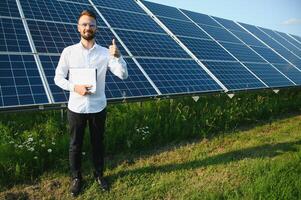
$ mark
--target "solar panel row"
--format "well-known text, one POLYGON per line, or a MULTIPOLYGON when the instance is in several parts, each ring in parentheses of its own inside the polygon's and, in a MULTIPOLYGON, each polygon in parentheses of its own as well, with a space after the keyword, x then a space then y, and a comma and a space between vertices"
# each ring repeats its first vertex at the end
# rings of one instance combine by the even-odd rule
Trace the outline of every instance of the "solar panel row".
POLYGON ((2 0, 0 5, 0 109, 15 108, 22 106, 45 105, 56 103, 66 103, 69 94, 56 86, 53 81, 54 73, 60 54, 65 47, 79 42, 79 35, 77 31, 77 15, 86 8, 101 14, 97 20, 99 31, 95 41, 102 46, 109 46, 113 38, 117 38, 119 47, 128 64, 129 79, 122 81, 108 72, 106 79, 106 96, 111 100, 152 97, 162 95, 196 94, 223 91, 220 83, 230 91, 255 89, 287 87, 301 84, 301 70, 300 53, 301 41, 300 37, 253 26, 189 11, 144 1, 126 0, 78 0, 74 1, 64 0, 49 1, 45 0, 2 0), (166 32, 165 27, 172 31, 172 36, 166 32), (197 57, 201 64, 192 57, 190 53, 197 57), (154 14, 158 20, 152 18, 150 12, 154 14), (50 102, 49 96, 53 97, 54 102, 50 102))

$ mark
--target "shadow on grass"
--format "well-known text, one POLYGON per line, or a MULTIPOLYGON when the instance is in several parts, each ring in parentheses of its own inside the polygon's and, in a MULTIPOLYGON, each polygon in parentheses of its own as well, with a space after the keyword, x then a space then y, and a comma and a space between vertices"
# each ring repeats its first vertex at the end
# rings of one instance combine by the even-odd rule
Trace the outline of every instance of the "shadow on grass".
POLYGON ((144 174, 150 174, 159 172, 166 173, 179 170, 188 170, 215 165, 226 164, 232 162, 236 162, 244 159, 267 158, 271 158, 282 154, 288 152, 296 152, 300 149, 295 145, 301 145, 301 140, 297 140, 299 141, 281 143, 273 144, 268 144, 260 146, 233 151, 209 157, 199 160, 178 164, 170 164, 158 166, 149 166, 131 170, 122 171, 110 177, 113 181, 121 177, 129 175, 144 174))

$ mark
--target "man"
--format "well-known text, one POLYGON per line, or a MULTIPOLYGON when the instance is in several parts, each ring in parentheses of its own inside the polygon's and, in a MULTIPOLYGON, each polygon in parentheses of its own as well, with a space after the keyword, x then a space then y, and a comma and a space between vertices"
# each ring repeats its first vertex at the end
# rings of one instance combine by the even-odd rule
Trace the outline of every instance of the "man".
POLYGON ((100 46, 95 43, 95 35, 97 31, 96 19, 96 15, 92 12, 88 10, 84 10, 78 17, 78 29, 81 39, 79 43, 65 48, 62 53, 54 77, 55 84, 65 90, 71 91, 68 104, 68 121, 71 135, 69 151, 69 158, 72 177, 71 192, 72 196, 77 196, 80 192, 82 186, 81 163, 81 152, 86 124, 88 121, 92 148, 92 155, 95 172, 94 173, 97 182, 102 190, 108 190, 109 186, 103 175, 104 167, 104 146, 103 142, 106 116, 106 107, 107 103, 105 93, 105 77, 107 69, 117 76, 121 79, 127 79, 128 73, 126 63, 121 56, 114 39, 109 49, 100 46), (96 91, 92 93, 90 92, 92 85, 73 84, 67 77, 70 68, 90 68, 95 69, 97 78, 96 83, 96 91))

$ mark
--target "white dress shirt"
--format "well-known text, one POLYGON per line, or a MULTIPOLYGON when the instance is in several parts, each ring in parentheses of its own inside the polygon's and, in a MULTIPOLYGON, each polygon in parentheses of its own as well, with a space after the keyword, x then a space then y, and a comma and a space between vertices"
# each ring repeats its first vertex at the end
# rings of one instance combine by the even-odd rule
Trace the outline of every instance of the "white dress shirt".
POLYGON ((125 79, 128 77, 128 73, 126 63, 122 57, 117 58, 110 55, 108 49, 96 44, 90 49, 85 48, 80 41, 80 43, 70 46, 66 47, 63 51, 60 58, 57 68, 56 68, 54 80, 56 85, 65 90, 70 91, 68 107, 71 111, 78 113, 96 113, 102 111, 106 107, 107 103, 105 92, 105 84, 106 72, 108 68, 115 75, 121 79, 125 79), (96 91, 95 93, 82 96, 74 91, 74 86, 67 78, 69 68, 93 68, 97 69, 97 74, 96 91))

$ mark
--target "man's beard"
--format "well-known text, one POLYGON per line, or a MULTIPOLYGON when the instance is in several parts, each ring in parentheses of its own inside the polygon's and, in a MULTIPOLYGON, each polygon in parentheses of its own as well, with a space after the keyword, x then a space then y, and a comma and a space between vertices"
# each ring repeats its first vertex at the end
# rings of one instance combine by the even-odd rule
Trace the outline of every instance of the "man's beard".
POLYGON ((81 34, 81 37, 88 41, 93 40, 95 37, 95 32, 89 31, 90 34, 87 36, 85 35, 86 31, 85 33, 81 34))

